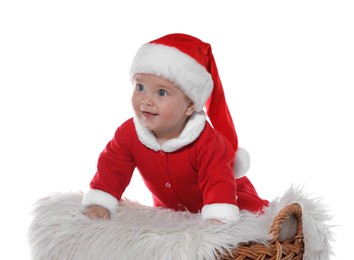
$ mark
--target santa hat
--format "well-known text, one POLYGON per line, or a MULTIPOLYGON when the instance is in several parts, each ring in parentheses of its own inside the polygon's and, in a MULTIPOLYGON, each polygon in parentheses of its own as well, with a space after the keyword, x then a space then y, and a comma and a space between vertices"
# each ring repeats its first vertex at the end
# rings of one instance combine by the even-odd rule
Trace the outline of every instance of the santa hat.
POLYGON ((141 73, 151 74, 160 76, 174 83, 194 102, 195 109, 198 113, 206 106, 206 112, 214 128, 225 136, 229 140, 237 154, 234 169, 236 177, 242 177, 247 171, 249 167, 249 155, 245 149, 238 149, 238 140, 233 121, 227 105, 222 85, 210 44, 204 42, 199 39, 189 35, 183 34, 169 34, 143 45, 138 51, 133 61, 131 69, 131 80, 133 80, 136 74, 141 73))

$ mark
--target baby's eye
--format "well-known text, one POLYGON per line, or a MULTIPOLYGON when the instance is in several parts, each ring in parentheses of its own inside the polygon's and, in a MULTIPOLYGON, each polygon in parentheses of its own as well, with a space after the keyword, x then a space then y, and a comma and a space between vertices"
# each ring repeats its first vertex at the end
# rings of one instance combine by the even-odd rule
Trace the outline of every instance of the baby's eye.
POLYGON ((167 91, 165 90, 162 89, 158 90, 158 95, 161 96, 166 96, 167 95, 167 91))
POLYGON ((139 92, 144 91, 145 87, 141 84, 137 84, 136 86, 136 90, 139 91, 139 92))

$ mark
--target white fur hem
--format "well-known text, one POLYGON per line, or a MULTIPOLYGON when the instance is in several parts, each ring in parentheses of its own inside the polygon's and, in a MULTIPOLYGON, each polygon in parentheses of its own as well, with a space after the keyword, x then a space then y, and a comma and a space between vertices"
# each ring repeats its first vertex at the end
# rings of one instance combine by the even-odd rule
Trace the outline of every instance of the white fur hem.
POLYGON ((98 205, 102 206, 106 208, 110 211, 111 214, 115 212, 118 207, 119 204, 117 199, 110 194, 106 192, 99 190, 95 189, 91 189, 86 192, 82 200, 82 207, 86 207, 90 205, 98 205))
POLYGON ((239 208, 236 206, 231 204, 223 203, 213 203, 215 204, 211 204, 205 205, 202 209, 201 213, 201 217, 203 220, 212 219, 216 219, 221 221, 225 223, 230 222, 237 222, 239 219, 239 208))

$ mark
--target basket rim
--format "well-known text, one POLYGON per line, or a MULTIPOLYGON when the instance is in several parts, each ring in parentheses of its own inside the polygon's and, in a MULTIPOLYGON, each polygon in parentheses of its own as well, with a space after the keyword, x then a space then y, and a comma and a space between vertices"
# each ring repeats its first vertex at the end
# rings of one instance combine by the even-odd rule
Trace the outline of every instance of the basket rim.
POLYGON ((294 202, 289 204, 282 208, 279 212, 274 218, 270 227, 269 232, 271 238, 271 242, 279 241, 278 240, 280 231, 285 220, 289 218, 292 215, 296 218, 297 222, 297 227, 295 235, 294 234, 293 239, 303 239, 302 220, 302 209, 301 205, 297 202, 294 202))
POLYGON ((231 251, 225 251, 223 252, 219 251, 215 258, 224 260, 247 259, 275 259, 277 260, 282 259, 284 251, 286 254, 286 259, 290 259, 289 257, 296 257, 291 259, 301 259, 304 251, 304 246, 302 226, 302 208, 300 204, 296 202, 293 202, 283 207, 273 219, 269 232, 271 239, 266 243, 249 242, 240 244, 231 251), (295 234, 292 238, 285 241, 278 241, 280 230, 284 221, 292 215, 297 219, 297 229, 295 234))

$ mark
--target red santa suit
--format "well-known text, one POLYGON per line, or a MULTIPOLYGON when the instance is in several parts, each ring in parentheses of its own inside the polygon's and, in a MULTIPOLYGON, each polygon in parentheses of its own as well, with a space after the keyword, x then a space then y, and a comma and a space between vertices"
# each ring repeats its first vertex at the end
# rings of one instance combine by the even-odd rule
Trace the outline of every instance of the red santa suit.
POLYGON ((118 206, 122 195, 130 181, 135 167, 139 170, 148 188, 152 192, 155 206, 159 206, 176 210, 187 210, 193 212, 201 212, 202 219, 217 219, 225 222, 238 220, 239 210, 243 209, 258 213, 268 202, 259 198, 252 184, 245 176, 235 180, 234 173, 240 171, 240 151, 237 137, 232 118, 227 105, 222 85, 210 45, 192 36, 184 34, 169 34, 143 45, 138 51, 132 63, 130 74, 132 82, 137 74, 142 73, 156 75, 172 82, 179 88, 193 101, 195 112, 189 119, 182 133, 179 137, 167 141, 160 147, 153 133, 144 128, 138 119, 130 119, 118 128, 113 139, 109 142, 99 158, 97 172, 91 183, 91 189, 85 195, 82 202, 84 206, 95 204, 106 207, 113 213, 118 206), (212 125, 207 122, 204 107, 212 125))
POLYGON ((246 177, 236 180, 234 176, 233 167, 235 156, 234 149, 228 140, 221 134, 213 129, 207 121, 204 112, 194 114, 189 120, 184 130, 180 136, 167 142, 160 146, 151 132, 142 126, 137 118, 128 120, 118 128, 113 138, 107 145, 105 149, 101 154, 98 161, 98 170, 91 183, 91 190, 84 196, 83 205, 98 204, 103 206, 114 212, 123 193, 130 181, 134 168, 138 169, 146 185, 153 195, 154 205, 181 211, 186 210, 195 213, 201 211, 202 217, 206 219, 214 218, 225 222, 230 221, 237 221, 239 209, 243 209, 255 212, 261 211, 268 202, 259 198, 253 187, 246 177))

